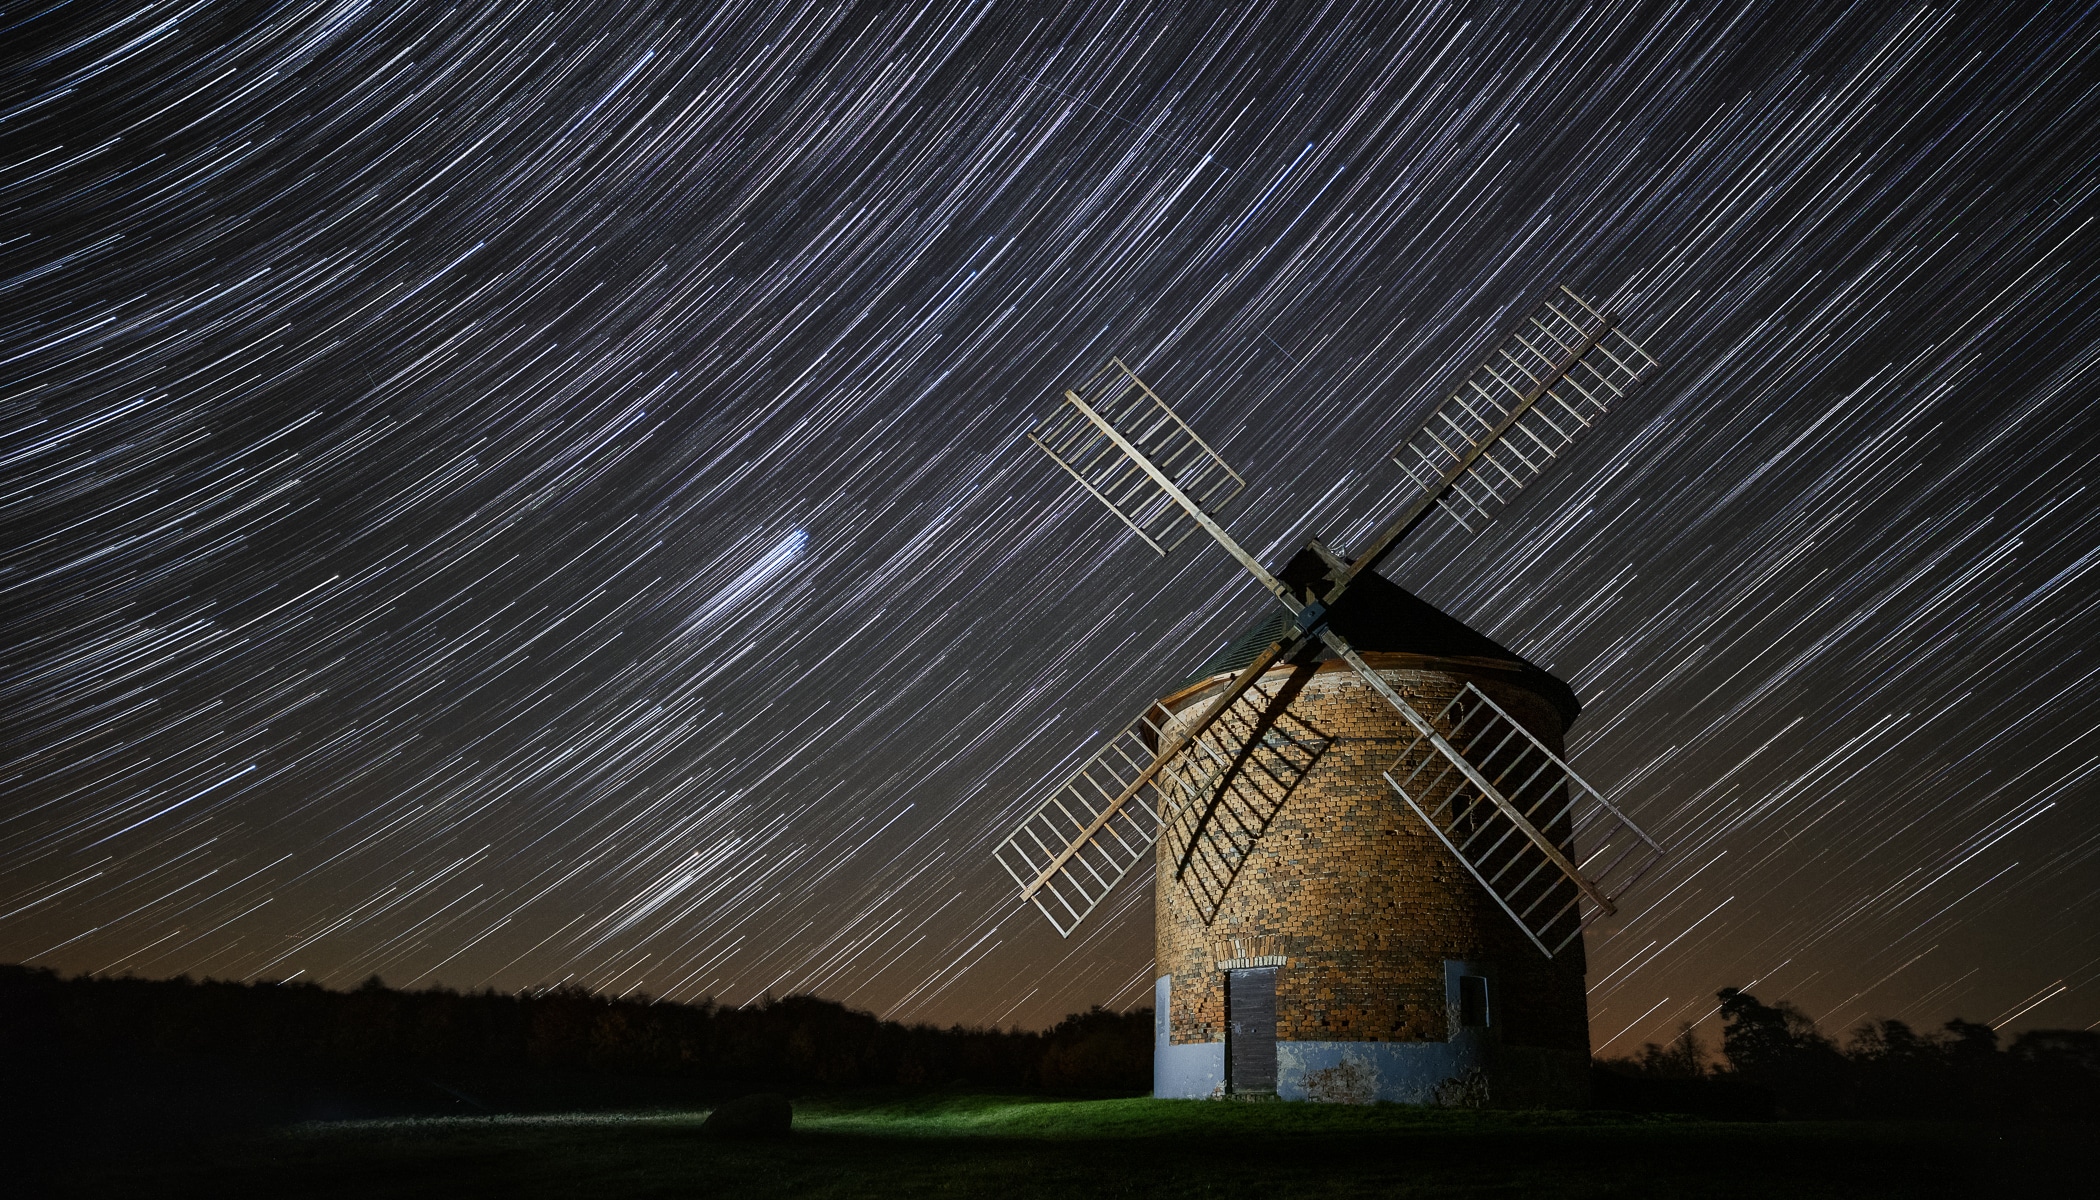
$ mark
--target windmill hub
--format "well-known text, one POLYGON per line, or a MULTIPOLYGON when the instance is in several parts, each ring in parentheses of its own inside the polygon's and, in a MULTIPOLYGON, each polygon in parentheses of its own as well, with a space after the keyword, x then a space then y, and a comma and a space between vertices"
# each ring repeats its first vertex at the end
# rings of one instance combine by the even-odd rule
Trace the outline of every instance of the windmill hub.
POLYGON ((1293 618, 1293 632, 1302 635, 1316 634, 1326 623, 1328 609, 1325 604, 1317 600, 1313 600, 1302 607, 1293 618))

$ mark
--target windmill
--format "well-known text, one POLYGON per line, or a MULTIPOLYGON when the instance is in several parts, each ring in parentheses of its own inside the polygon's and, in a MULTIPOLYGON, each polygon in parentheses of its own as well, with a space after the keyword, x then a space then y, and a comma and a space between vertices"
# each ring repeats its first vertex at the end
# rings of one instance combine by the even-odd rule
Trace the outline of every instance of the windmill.
POLYGON ((1218 520, 1247 482, 1123 361, 1113 358, 1029 432, 1028 438, 1163 557, 1201 531, 1234 557, 1277 605, 1189 686, 1154 704, 1087 758, 994 852, 1029 902, 1066 938, 1147 855, 1156 857, 1160 958, 1201 964, 1160 977, 1158 1093, 1188 1095, 1211 1090, 1421 1100, 1492 1088, 1500 1101, 1534 1095, 1568 1100, 1588 1057, 1581 994, 1581 937, 1661 855, 1661 846, 1570 767, 1558 749, 1561 729, 1579 708, 1565 684, 1381 578, 1374 568, 1435 516, 1477 531, 1658 365, 1609 317, 1565 286, 1545 298, 1392 455, 1413 486, 1412 500, 1348 556, 1315 539, 1274 572, 1238 543, 1218 520), (1269 845, 1293 798, 1338 820, 1298 819, 1292 847, 1269 845), (1266 855, 1257 898, 1234 893, 1244 871, 1266 855), (1410 932, 1409 912, 1436 914, 1431 932, 1410 932), (1365 880, 1351 893, 1324 881, 1344 874, 1365 880), (1376 824, 1388 835, 1374 847, 1359 832, 1376 824))

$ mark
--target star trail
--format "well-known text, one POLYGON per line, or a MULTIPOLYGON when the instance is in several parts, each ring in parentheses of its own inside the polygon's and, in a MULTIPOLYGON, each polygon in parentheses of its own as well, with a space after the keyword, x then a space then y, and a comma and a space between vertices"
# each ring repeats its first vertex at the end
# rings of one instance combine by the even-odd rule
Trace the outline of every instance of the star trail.
POLYGON ((899 1019, 1042 1024, 1085 1004, 1150 1002, 1150 877, 1133 876, 1070 943, 1019 906, 989 850, 1076 760, 1263 610, 1239 567, 1196 542, 1161 561, 1021 440, 1021 432, 1112 353, 1133 364, 1251 483, 1228 523, 1272 560, 1308 532, 1351 545, 1408 497, 1386 453, 1539 295, 1560 282, 1610 303, 1663 369, 1484 532, 1417 537, 1383 572, 1571 681, 1588 707, 1569 740, 1574 763, 1673 851, 1590 942, 1593 1041, 1617 1053, 1709 1014, 1721 985, 1795 1000, 1836 1030, 1869 1016, 2084 1028, 2100 1022, 2100 320, 2092 300, 2100 240, 2100 20, 2075 6, 1585 5, 689 5, 49 4, 0 17, 0 621, 0 958, 76 971, 507 989, 556 984, 728 1003, 809 990, 899 1019))

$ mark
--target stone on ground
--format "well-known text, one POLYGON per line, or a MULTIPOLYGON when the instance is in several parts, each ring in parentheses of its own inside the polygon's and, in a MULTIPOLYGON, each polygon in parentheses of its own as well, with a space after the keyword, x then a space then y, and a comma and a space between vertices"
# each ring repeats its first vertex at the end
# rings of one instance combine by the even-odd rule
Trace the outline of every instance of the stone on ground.
POLYGON ((758 1093, 732 1100, 717 1106, 702 1123, 702 1132, 708 1136, 745 1138, 786 1136, 791 1132, 792 1106, 787 1097, 774 1093, 758 1093))

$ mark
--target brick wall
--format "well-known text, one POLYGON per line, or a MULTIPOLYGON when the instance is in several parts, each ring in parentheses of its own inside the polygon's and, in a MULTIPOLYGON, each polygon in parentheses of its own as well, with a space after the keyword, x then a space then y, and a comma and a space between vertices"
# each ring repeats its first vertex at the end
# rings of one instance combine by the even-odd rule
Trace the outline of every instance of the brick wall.
MULTIPOLYGON (((1382 775, 1413 736, 1409 726, 1341 663, 1332 661, 1309 680, 1288 711, 1333 742, 1288 796, 1248 855, 1210 925, 1175 872, 1169 839, 1162 838, 1156 897, 1158 970, 1172 976, 1170 1037, 1177 1045, 1223 1038, 1223 981, 1218 961, 1275 955, 1289 960, 1278 974, 1278 1039, 1289 1041, 1443 1041, 1449 1034, 1444 963, 1448 959, 1489 964, 1495 972, 1494 1023, 1500 1042, 1589 1052, 1580 941, 1549 962, 1394 792, 1382 775)), ((1432 718, 1470 680, 1557 753, 1562 753, 1561 717, 1552 705, 1495 662, 1374 653, 1365 658, 1415 708, 1432 718)), ((1163 700, 1179 720, 1193 720, 1217 689, 1212 682, 1163 700)))

